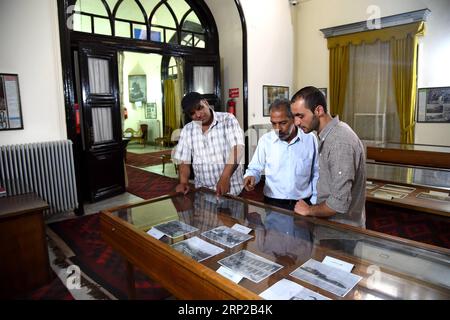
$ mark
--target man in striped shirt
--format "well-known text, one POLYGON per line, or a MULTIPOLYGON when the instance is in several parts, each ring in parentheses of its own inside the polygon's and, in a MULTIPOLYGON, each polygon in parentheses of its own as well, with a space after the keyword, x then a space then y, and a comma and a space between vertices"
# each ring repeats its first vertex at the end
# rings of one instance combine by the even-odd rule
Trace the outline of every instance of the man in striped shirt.
POLYGON ((239 164, 243 154, 244 146, 243 132, 237 120, 232 114, 213 111, 206 100, 198 92, 190 92, 182 100, 183 111, 191 117, 192 121, 184 126, 181 132, 178 144, 172 158, 179 164, 179 183, 176 187, 176 192, 185 194, 189 192, 190 163, 194 170, 196 188, 203 187, 215 190, 217 195, 229 194, 238 195, 243 190, 243 167, 239 164))

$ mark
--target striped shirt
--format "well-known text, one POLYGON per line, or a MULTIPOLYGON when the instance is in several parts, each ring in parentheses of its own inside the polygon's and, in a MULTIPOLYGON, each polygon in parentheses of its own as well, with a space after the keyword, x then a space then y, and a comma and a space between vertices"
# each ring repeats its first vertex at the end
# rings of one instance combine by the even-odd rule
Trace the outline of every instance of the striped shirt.
MULTIPOLYGON (((207 131, 203 132, 200 124, 193 121, 185 125, 181 131, 180 138, 173 156, 176 163, 184 162, 188 164, 192 163, 195 177, 195 187, 204 187, 215 190, 219 180, 227 163, 232 148, 237 145, 244 145, 243 132, 237 120, 232 114, 220 112, 215 112, 211 109, 213 120, 207 131)), ((230 194, 237 195, 242 191, 243 185, 243 170, 242 165, 239 165, 231 177, 230 182, 230 194)))

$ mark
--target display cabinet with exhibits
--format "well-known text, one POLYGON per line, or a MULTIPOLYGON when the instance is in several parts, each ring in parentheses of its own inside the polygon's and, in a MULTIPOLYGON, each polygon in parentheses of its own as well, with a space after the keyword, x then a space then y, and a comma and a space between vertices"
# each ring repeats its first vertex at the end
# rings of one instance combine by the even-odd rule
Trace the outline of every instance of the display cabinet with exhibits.
POLYGON ((436 168, 450 169, 450 146, 441 146, 417 144, 405 144, 390 142, 384 143, 376 143, 366 144, 367 155, 367 159, 378 162, 400 164, 415 166, 420 166, 436 168))
POLYGON ((361 300, 370 299, 450 299, 450 250, 395 237, 326 220, 298 216, 289 211, 234 197, 218 197, 208 190, 200 189, 186 195, 174 194, 132 205, 102 211, 100 215, 102 237, 127 260, 128 272, 122 277, 128 277, 130 292, 130 297, 134 297, 133 268, 137 267, 163 286, 178 299, 330 299, 334 300, 349 299, 361 300))

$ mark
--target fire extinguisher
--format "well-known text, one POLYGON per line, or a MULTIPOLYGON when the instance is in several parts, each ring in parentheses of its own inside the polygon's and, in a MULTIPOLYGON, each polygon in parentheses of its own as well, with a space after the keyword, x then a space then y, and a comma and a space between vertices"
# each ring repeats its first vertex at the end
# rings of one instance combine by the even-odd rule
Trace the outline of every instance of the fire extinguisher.
POLYGON ((236 116, 236 101, 233 99, 229 99, 227 102, 227 112, 232 114, 236 116))

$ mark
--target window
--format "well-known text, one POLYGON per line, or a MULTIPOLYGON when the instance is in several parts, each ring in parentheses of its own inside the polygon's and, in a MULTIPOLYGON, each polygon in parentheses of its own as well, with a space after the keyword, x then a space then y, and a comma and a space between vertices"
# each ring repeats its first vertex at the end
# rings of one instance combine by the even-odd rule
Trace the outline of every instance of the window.
POLYGON ((138 40, 173 44, 198 48, 206 48, 206 30, 196 13, 185 0, 125 0, 121 1, 115 0, 78 0, 74 6, 73 17, 73 30, 75 31, 109 36, 129 38, 138 40))

